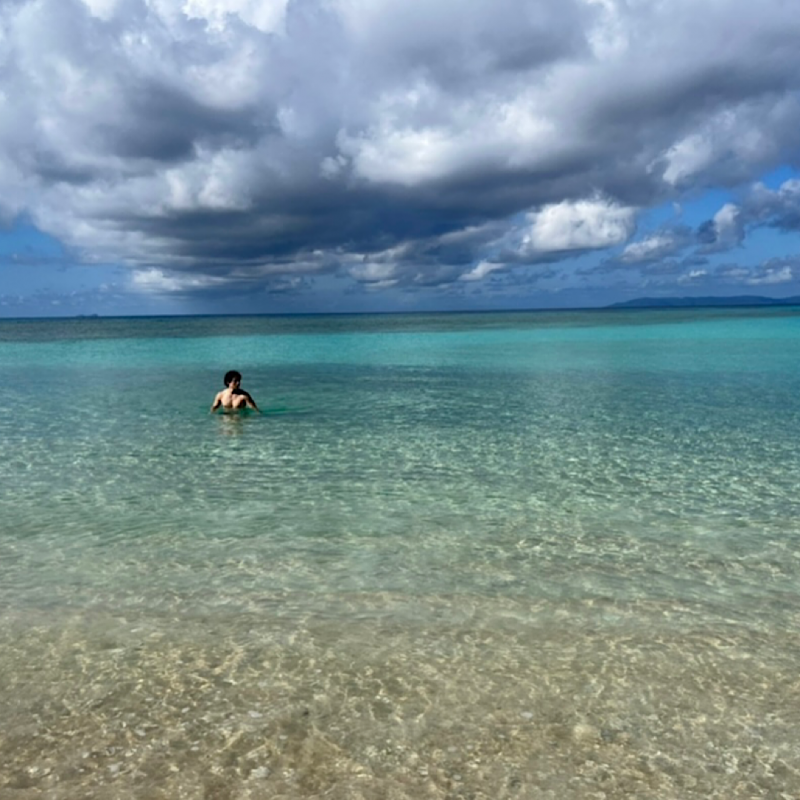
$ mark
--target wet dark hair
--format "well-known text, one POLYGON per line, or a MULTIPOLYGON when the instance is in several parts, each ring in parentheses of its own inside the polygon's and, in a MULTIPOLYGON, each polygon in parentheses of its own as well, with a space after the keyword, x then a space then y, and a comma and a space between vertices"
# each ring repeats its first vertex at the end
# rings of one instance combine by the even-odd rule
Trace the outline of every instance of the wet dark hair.
POLYGON ((224 377, 224 384, 227 388, 233 380, 237 380, 241 382, 242 375, 236 370, 231 370, 226 373, 224 377))

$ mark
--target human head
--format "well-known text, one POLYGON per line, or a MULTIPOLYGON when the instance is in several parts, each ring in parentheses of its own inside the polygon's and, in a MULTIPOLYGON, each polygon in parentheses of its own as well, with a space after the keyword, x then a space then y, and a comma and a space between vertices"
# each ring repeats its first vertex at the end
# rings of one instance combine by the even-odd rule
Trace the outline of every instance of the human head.
POLYGON ((224 377, 224 384, 227 388, 234 380, 240 383, 242 377, 239 372, 235 370, 231 370, 226 373, 224 377))

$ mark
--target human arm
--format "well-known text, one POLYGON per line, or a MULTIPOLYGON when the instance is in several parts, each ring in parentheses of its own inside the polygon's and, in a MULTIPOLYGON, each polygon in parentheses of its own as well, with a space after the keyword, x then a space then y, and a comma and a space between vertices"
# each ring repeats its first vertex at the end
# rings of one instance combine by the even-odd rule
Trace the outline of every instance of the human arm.
POLYGON ((211 407, 209 413, 213 413, 220 407, 221 403, 221 399, 222 391, 215 396, 215 397, 211 407))
POLYGON ((242 389, 242 394, 244 395, 247 405, 259 413, 262 413, 249 393, 243 390, 242 389))

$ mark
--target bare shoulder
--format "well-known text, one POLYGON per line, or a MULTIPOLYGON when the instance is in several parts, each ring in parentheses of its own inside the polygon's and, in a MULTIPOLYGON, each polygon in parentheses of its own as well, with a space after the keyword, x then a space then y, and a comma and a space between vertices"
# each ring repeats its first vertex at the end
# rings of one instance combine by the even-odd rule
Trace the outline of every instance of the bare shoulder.
POLYGON ((224 391, 219 391, 215 396, 211 406, 211 410, 212 412, 222 405, 223 399, 224 391))
POLYGON ((248 406, 260 412, 256 403, 250 394, 242 389, 241 393, 248 406))

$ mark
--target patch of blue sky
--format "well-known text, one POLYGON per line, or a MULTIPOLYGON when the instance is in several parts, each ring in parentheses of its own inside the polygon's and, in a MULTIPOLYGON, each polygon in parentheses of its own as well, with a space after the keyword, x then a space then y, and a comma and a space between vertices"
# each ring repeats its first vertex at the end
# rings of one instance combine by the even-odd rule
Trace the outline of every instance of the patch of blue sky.
POLYGON ((735 260, 743 266, 755 266, 763 263, 768 260, 773 259, 796 257, 800 251, 800 235, 795 232, 784 232, 770 227, 760 227, 748 232, 746 240, 743 246, 738 248, 728 255, 733 255, 735 260))
POLYGON ((773 190, 778 189, 784 183, 789 180, 800 178, 800 171, 788 165, 784 165, 764 175, 760 180, 766 187, 773 190))
POLYGON ((9 229, 0 232, 0 294, 27 294, 38 292, 66 292, 96 288, 119 279, 117 267, 103 265, 83 265, 67 250, 59 240, 41 231, 28 221, 20 220, 9 229))
POLYGON ((24 253, 46 257, 55 258, 64 256, 64 247, 58 240, 43 233, 30 222, 25 220, 17 220, 11 228, 4 230, 0 230, 0 257, 5 258, 24 253))

